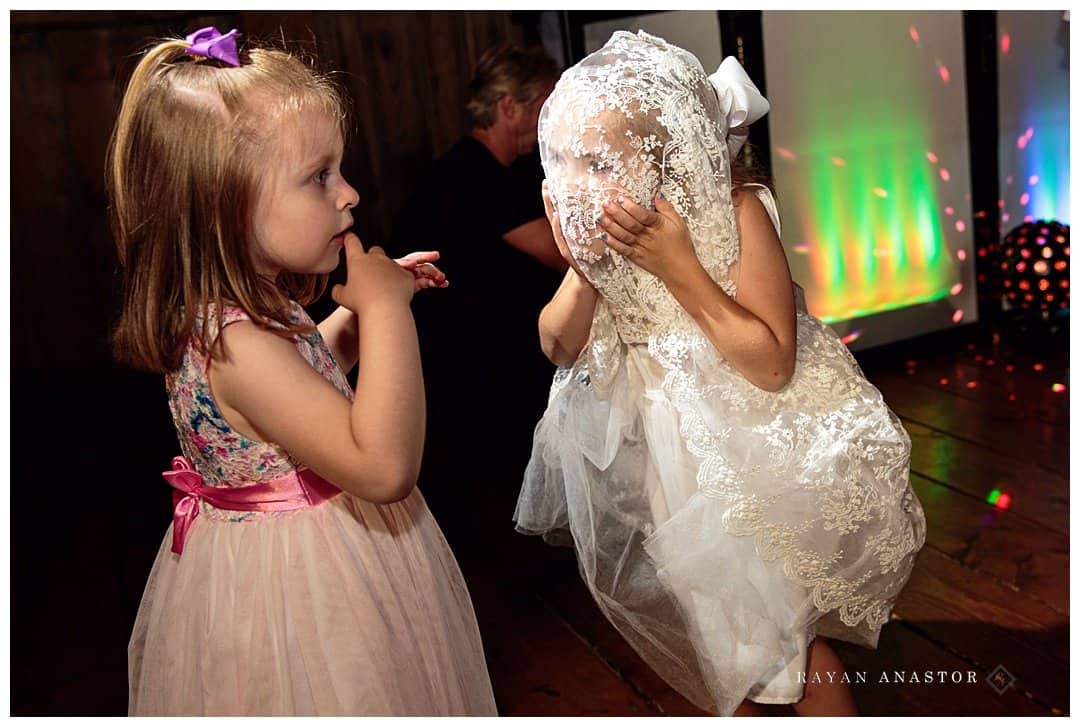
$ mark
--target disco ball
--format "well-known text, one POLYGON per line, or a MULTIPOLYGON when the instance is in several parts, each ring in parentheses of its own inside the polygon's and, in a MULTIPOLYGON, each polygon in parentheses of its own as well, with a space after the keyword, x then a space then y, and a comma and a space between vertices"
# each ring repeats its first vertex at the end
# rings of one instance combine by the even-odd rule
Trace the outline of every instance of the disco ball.
POLYGON ((1001 246, 1000 267, 1006 307, 1034 311, 1061 311, 1069 309, 1069 226, 1055 221, 1040 220, 1018 226, 1007 234, 1001 246))

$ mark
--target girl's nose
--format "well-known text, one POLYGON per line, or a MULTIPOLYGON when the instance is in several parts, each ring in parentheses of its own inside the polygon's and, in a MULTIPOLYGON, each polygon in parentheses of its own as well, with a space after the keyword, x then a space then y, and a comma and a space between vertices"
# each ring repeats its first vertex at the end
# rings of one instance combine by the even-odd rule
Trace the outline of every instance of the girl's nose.
POLYGON ((341 209, 350 209, 356 206, 359 200, 359 195, 356 189, 346 182, 344 185, 344 189, 339 202, 341 209))

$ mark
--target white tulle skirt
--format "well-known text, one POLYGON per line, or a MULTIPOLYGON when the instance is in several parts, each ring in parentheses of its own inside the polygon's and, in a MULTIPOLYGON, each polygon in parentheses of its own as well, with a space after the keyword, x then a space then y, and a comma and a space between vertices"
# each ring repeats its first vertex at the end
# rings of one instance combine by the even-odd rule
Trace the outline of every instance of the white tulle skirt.
POLYGON ((230 522, 225 510, 196 518, 181 556, 171 553, 172 527, 166 532, 147 584, 129 645, 129 713, 138 715, 496 715, 495 705, 471 600, 454 557, 418 489, 404 500, 378 506, 343 493, 319 506, 247 522, 230 522))
POLYGON ((717 355, 712 345, 685 345, 685 338, 626 346, 617 370, 600 391, 582 360, 556 374, 547 409, 535 432, 534 447, 515 515, 518 530, 575 546, 582 575, 604 614, 660 676, 702 709, 729 716, 745 698, 764 703, 792 703, 803 697, 808 644, 816 634, 873 647, 925 539, 925 517, 909 483, 910 439, 837 336, 812 316, 799 311, 796 371, 789 385, 775 394, 756 388, 717 355))

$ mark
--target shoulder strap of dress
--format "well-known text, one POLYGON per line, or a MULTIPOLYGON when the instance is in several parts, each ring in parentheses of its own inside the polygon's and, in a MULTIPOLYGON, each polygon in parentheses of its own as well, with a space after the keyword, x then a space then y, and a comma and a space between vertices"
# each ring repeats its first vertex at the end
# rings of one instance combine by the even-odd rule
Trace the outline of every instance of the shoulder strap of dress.
POLYGON ((756 183, 747 183, 735 188, 753 187, 756 194, 759 199, 768 212, 776 230, 778 238, 781 236, 781 229, 777 206, 774 198, 768 187, 762 184, 756 183))

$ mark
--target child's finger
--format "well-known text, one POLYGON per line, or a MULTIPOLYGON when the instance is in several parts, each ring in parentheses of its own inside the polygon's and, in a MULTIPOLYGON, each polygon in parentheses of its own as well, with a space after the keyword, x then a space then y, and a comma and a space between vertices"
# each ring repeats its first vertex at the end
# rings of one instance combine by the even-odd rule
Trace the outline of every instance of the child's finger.
POLYGON ((361 242, 357 235, 351 231, 346 233, 343 242, 343 246, 346 252, 347 257, 358 254, 364 254, 364 250, 361 242))
POLYGON ((600 226, 606 232, 600 236, 604 240, 606 236, 610 236, 626 244, 633 244, 636 240, 636 236, 605 214, 600 221, 600 226))
POLYGON ((400 264, 404 262, 411 265, 416 265, 424 263, 432 262, 440 258, 440 253, 437 251, 424 251, 420 252, 412 252, 397 260, 400 264))
POLYGON ((658 193, 654 200, 655 205, 658 213, 682 225, 682 219, 671 203, 662 193, 658 193))
POLYGON ((379 246, 375 245, 368 249, 367 254, 371 255, 372 254, 381 255, 385 257, 385 251, 379 246))
POLYGON ((635 235, 639 234, 645 231, 645 226, 633 217, 620 205, 612 201, 604 202, 604 209, 605 213, 627 231, 635 235))
POLYGON ((653 227, 659 220, 659 215, 655 212, 644 208, 631 198, 626 196, 621 196, 617 201, 625 211, 638 222, 647 227, 653 227))
POLYGON ((624 256, 632 259, 635 252, 635 248, 620 241, 610 236, 602 237, 603 242, 610 248, 624 256))

